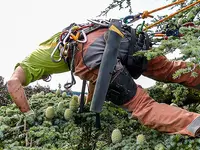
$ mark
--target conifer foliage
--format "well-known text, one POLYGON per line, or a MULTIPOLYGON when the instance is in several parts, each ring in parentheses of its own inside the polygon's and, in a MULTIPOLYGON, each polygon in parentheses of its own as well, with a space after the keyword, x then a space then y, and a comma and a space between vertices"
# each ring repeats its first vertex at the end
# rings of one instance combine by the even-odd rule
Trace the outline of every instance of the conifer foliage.
MULTIPOLYGON (((25 117, 11 100, 2 77, 0 77, 0 149, 25 150, 41 150, 46 149, 61 150, 65 149, 70 150, 153 150, 196 150, 200 149, 200 139, 181 135, 170 135, 156 131, 140 124, 139 122, 130 116, 130 114, 121 108, 109 102, 105 102, 101 114, 101 129, 95 128, 95 115, 89 110, 90 104, 84 105, 84 113, 78 113, 80 103, 77 99, 78 95, 70 96, 62 91, 56 92, 49 89, 40 87, 36 89, 30 88, 27 93, 30 105, 36 117, 32 118, 32 123, 27 122, 25 117)), ((144 53, 138 53, 135 55, 142 55, 146 56, 148 60, 160 55, 166 55, 171 54, 177 50, 180 54, 169 59, 178 60, 183 60, 188 62, 187 67, 174 73, 173 78, 177 78, 185 73, 192 72, 191 77, 196 77, 200 75, 193 71, 194 67, 192 63, 200 64, 200 6, 199 4, 160 24, 156 27, 156 31, 150 30, 148 32, 154 44, 152 49, 144 53), (167 29, 174 29, 178 29, 181 36, 171 36, 160 38, 153 36, 153 32, 161 32, 167 29), (189 22, 195 25, 187 27, 183 25, 189 22)), ((152 98, 161 103, 165 103, 195 112, 200 113, 200 93, 198 90, 190 89, 179 84, 156 82, 155 86, 146 89, 152 98)), ((123 0, 119 1, 115 0, 100 15, 107 14, 112 9, 118 6, 121 9, 129 9, 131 14, 131 0, 123 0)), ((189 0, 184 4, 175 6, 176 9, 180 9, 196 0, 189 0)), ((159 16, 153 19, 154 22, 165 16, 159 16)))

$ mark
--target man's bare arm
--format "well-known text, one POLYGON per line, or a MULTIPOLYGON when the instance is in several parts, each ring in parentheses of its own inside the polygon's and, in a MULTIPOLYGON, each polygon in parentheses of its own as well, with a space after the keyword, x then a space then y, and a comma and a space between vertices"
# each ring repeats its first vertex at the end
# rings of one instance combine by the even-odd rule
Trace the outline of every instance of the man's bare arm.
POLYGON ((8 91, 12 98, 12 99, 17 106, 19 107, 20 111, 24 113, 24 112, 28 112, 30 109, 30 107, 27 100, 23 86, 23 85, 25 82, 25 74, 22 68, 23 67, 18 66, 15 70, 10 79, 8 80, 7 85, 8 91))

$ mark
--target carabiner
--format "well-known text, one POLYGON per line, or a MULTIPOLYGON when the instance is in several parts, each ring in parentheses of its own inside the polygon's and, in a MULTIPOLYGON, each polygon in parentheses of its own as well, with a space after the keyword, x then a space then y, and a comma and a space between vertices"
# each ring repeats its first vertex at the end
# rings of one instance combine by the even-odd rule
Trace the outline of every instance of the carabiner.
POLYGON ((138 34, 142 32, 143 30, 144 25, 145 27, 145 21, 143 21, 143 23, 136 26, 136 33, 138 34))
POLYGON ((71 32, 72 34, 72 32, 71 28, 68 33, 63 40, 63 41, 64 46, 67 42, 68 37, 69 39, 71 32))
POLYGON ((86 33, 82 30, 79 32, 81 32, 83 36, 83 40, 77 40, 79 39, 75 40, 80 43, 86 43, 87 41, 87 37, 86 33))
POLYGON ((122 19, 122 22, 125 24, 130 24, 140 19, 142 14, 143 13, 140 13, 136 15, 129 15, 122 19))
POLYGON ((54 55, 55 53, 58 49, 58 48, 62 42, 60 41, 56 46, 51 54, 51 58, 53 62, 57 62, 56 63, 61 61, 62 59, 62 57, 61 57, 57 60, 54 59, 54 55))

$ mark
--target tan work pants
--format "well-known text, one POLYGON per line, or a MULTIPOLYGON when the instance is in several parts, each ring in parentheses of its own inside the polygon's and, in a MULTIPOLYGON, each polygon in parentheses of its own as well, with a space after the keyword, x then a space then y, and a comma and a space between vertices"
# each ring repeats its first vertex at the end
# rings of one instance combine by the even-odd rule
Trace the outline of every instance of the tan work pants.
MULTIPOLYGON (((136 95, 127 103, 122 106, 132 112, 132 115, 138 119, 141 123, 159 131, 165 132, 173 134, 186 134, 192 136, 197 136, 200 128, 200 114, 195 113, 173 106, 161 103, 158 103, 149 96, 146 91, 141 88, 143 87, 138 86, 136 95)), ((181 68, 186 68, 186 62, 180 61, 171 61, 167 60, 163 55, 153 59, 148 63, 148 67, 147 71, 143 75, 148 77, 159 81, 168 82, 180 83, 188 87, 198 87, 200 84, 200 77, 195 78, 191 77, 191 73, 187 73, 176 79, 172 79, 172 74, 177 70, 181 68)), ((194 71, 200 74, 200 70, 197 66, 194 71)))

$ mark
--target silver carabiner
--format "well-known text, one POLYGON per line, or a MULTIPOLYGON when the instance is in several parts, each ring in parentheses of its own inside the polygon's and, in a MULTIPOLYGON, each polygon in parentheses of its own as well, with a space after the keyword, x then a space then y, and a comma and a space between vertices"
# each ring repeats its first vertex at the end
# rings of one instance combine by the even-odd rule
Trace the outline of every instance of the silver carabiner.
POLYGON ((63 44, 65 45, 67 40, 69 37, 72 31, 71 28, 68 33, 63 40, 63 44))
POLYGON ((81 32, 83 36, 83 40, 76 40, 77 42, 82 43, 86 43, 87 41, 87 37, 86 33, 82 30, 79 32, 81 32))
POLYGON ((56 51, 57 51, 59 46, 62 42, 60 41, 56 46, 51 54, 51 58, 53 62, 57 62, 56 63, 61 61, 62 59, 61 55, 60 58, 56 60, 54 59, 54 55, 56 51))

